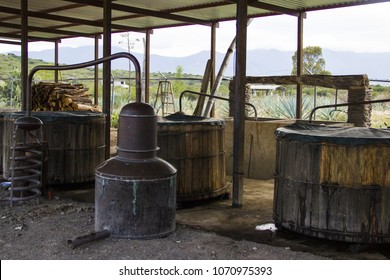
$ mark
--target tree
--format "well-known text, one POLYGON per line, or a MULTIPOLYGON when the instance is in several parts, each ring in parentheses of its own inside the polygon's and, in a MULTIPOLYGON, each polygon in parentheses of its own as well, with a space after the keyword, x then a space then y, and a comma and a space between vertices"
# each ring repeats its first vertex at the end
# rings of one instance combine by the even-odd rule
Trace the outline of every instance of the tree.
POLYGON ((0 82, 0 106, 3 107, 16 108, 20 107, 21 95, 21 83, 20 72, 16 70, 10 73, 8 73, 8 79, 3 79, 5 80, 0 82))
MULTIPOLYGON (((303 74, 331 74, 329 71, 325 70, 325 60, 322 55, 322 48, 318 46, 308 46, 303 49, 303 74)), ((293 64, 292 76, 297 74, 297 53, 296 51, 292 58, 293 64)))
POLYGON ((176 71, 175 76, 176 80, 173 83, 173 90, 176 95, 178 95, 183 91, 185 90, 186 86, 182 80, 180 79, 183 78, 183 70, 184 70, 182 66, 178 65, 176 68, 176 71))

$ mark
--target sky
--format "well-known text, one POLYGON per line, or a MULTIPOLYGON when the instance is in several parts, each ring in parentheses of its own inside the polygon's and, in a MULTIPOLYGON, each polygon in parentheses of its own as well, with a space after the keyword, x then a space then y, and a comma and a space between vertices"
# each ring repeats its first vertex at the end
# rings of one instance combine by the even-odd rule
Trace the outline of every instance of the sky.
MULTIPOLYGON (((369 52, 390 52, 390 3, 377 3, 368 5, 312 12, 307 12, 307 17, 304 21, 304 46, 319 46, 323 48, 338 51, 369 52)), ((297 17, 281 15, 254 19, 248 28, 248 35, 247 46, 248 50, 259 49, 273 49, 295 51, 297 47, 297 17)), ((151 36, 151 53, 166 56, 186 56, 210 49, 210 28, 203 26, 189 26, 154 30, 151 36)), ((222 22, 217 30, 217 52, 225 53, 235 35, 236 25, 234 21, 222 22)), ((63 39, 59 47, 74 47, 94 44, 94 40, 86 38, 63 39)), ((131 50, 138 53, 143 53, 143 34, 130 32, 131 50)), ((36 51, 55 48, 53 43, 37 42, 29 44, 29 51, 36 51)), ((113 34, 112 39, 112 45, 122 47, 127 50, 129 45, 125 43, 126 39, 119 34, 113 34)), ((19 50, 19 46, 0 44, 0 53, 19 50)))

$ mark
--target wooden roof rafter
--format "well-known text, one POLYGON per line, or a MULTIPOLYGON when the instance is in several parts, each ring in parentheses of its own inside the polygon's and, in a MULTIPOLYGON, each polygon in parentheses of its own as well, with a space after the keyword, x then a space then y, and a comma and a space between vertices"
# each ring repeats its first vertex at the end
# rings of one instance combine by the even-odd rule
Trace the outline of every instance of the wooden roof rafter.
MULTIPOLYGON (((235 0, 199 0, 195 1, 185 0, 179 1, 137 0, 131 1, 117 0, 110 3, 113 14, 110 25, 112 33, 125 32, 139 32, 144 33, 148 30, 171 27, 191 25, 196 24, 210 26, 214 23, 236 19, 236 7, 239 2, 235 0)), ((41 39, 48 40, 68 38, 81 36, 90 37, 103 33, 103 0, 29 0, 28 18, 35 18, 29 21, 29 40, 41 39)), ((283 14, 294 16, 302 16, 305 12, 319 10, 376 3, 389 2, 389 0, 309 0, 305 1, 291 0, 248 0, 248 18, 271 16, 283 14)), ((0 28, 0 33, 9 33, 7 37, 16 38, 12 35, 21 35, 20 10, 17 1, 5 0, 0 2, 0 28)))
MULTIPOLYGON (((177 21, 181 21, 190 24, 210 25, 210 22, 205 20, 178 15, 167 12, 147 9, 130 6, 113 3, 111 3, 112 10, 117 10, 123 12, 127 12, 145 16, 149 16, 167 19, 177 21)), ((98 1, 94 0, 64 0, 62 1, 82 3, 88 6, 100 7, 101 9, 103 6, 103 1, 99 0, 98 1)), ((115 18, 112 19, 115 21, 115 18)))
MULTIPOLYGON (((267 3, 263 2, 259 2, 256 0, 251 0, 249 1, 248 2, 248 6, 270 11, 272 13, 280 14, 284 14, 298 17, 300 14, 300 12, 296 10, 294 10, 280 6, 267 3)), ((236 4, 238 0, 226 0, 224 1, 234 3, 236 4)))
MULTIPOLYGON (((28 14, 29 17, 33 17, 50 20, 55 21, 67 22, 78 25, 93 26, 103 27, 103 25, 102 20, 99 20, 93 21, 77 18, 58 15, 51 14, 46 12, 39 12, 29 11, 28 14)), ((111 24, 112 28, 114 29, 126 31, 145 32, 145 30, 143 29, 138 28, 134 28, 127 26, 115 24, 111 24)), ((11 14, 20 14, 22 10, 0 6, 0 12, 11 14)))

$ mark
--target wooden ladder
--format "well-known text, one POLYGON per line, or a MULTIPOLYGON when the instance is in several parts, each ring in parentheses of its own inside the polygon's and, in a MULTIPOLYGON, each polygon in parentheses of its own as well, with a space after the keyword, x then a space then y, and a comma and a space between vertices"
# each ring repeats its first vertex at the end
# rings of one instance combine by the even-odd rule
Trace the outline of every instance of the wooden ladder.
POLYGON ((162 116, 166 116, 166 115, 171 113, 175 113, 175 108, 173 92, 171 82, 166 80, 161 80, 163 81, 159 81, 159 83, 158 87, 154 104, 154 108, 156 108, 156 112, 157 115, 161 107, 162 115, 162 116), (160 98, 161 103, 159 107, 157 109, 156 107, 157 103, 157 102, 160 98))

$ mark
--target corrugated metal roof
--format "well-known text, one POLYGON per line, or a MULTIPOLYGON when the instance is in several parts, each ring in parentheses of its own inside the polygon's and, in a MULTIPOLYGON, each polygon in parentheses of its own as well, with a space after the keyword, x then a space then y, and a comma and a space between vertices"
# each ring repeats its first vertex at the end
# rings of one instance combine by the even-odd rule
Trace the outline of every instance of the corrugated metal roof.
MULTIPOLYGON (((210 23, 236 19, 236 1, 197 0, 112 0, 112 32, 135 31, 143 32, 150 29, 196 24, 210 25, 210 23)), ((28 0, 29 39, 33 41, 38 40, 52 40, 80 36, 92 36, 103 33, 103 0, 28 0)), ((280 14, 287 14, 296 15, 302 12, 382 2, 390 2, 382 0, 308 0, 304 1, 298 0, 269 0, 259 1, 248 0, 248 17, 259 17, 280 14)), ((19 39, 21 32, 21 0, 0 0, 0 38, 19 39)))

